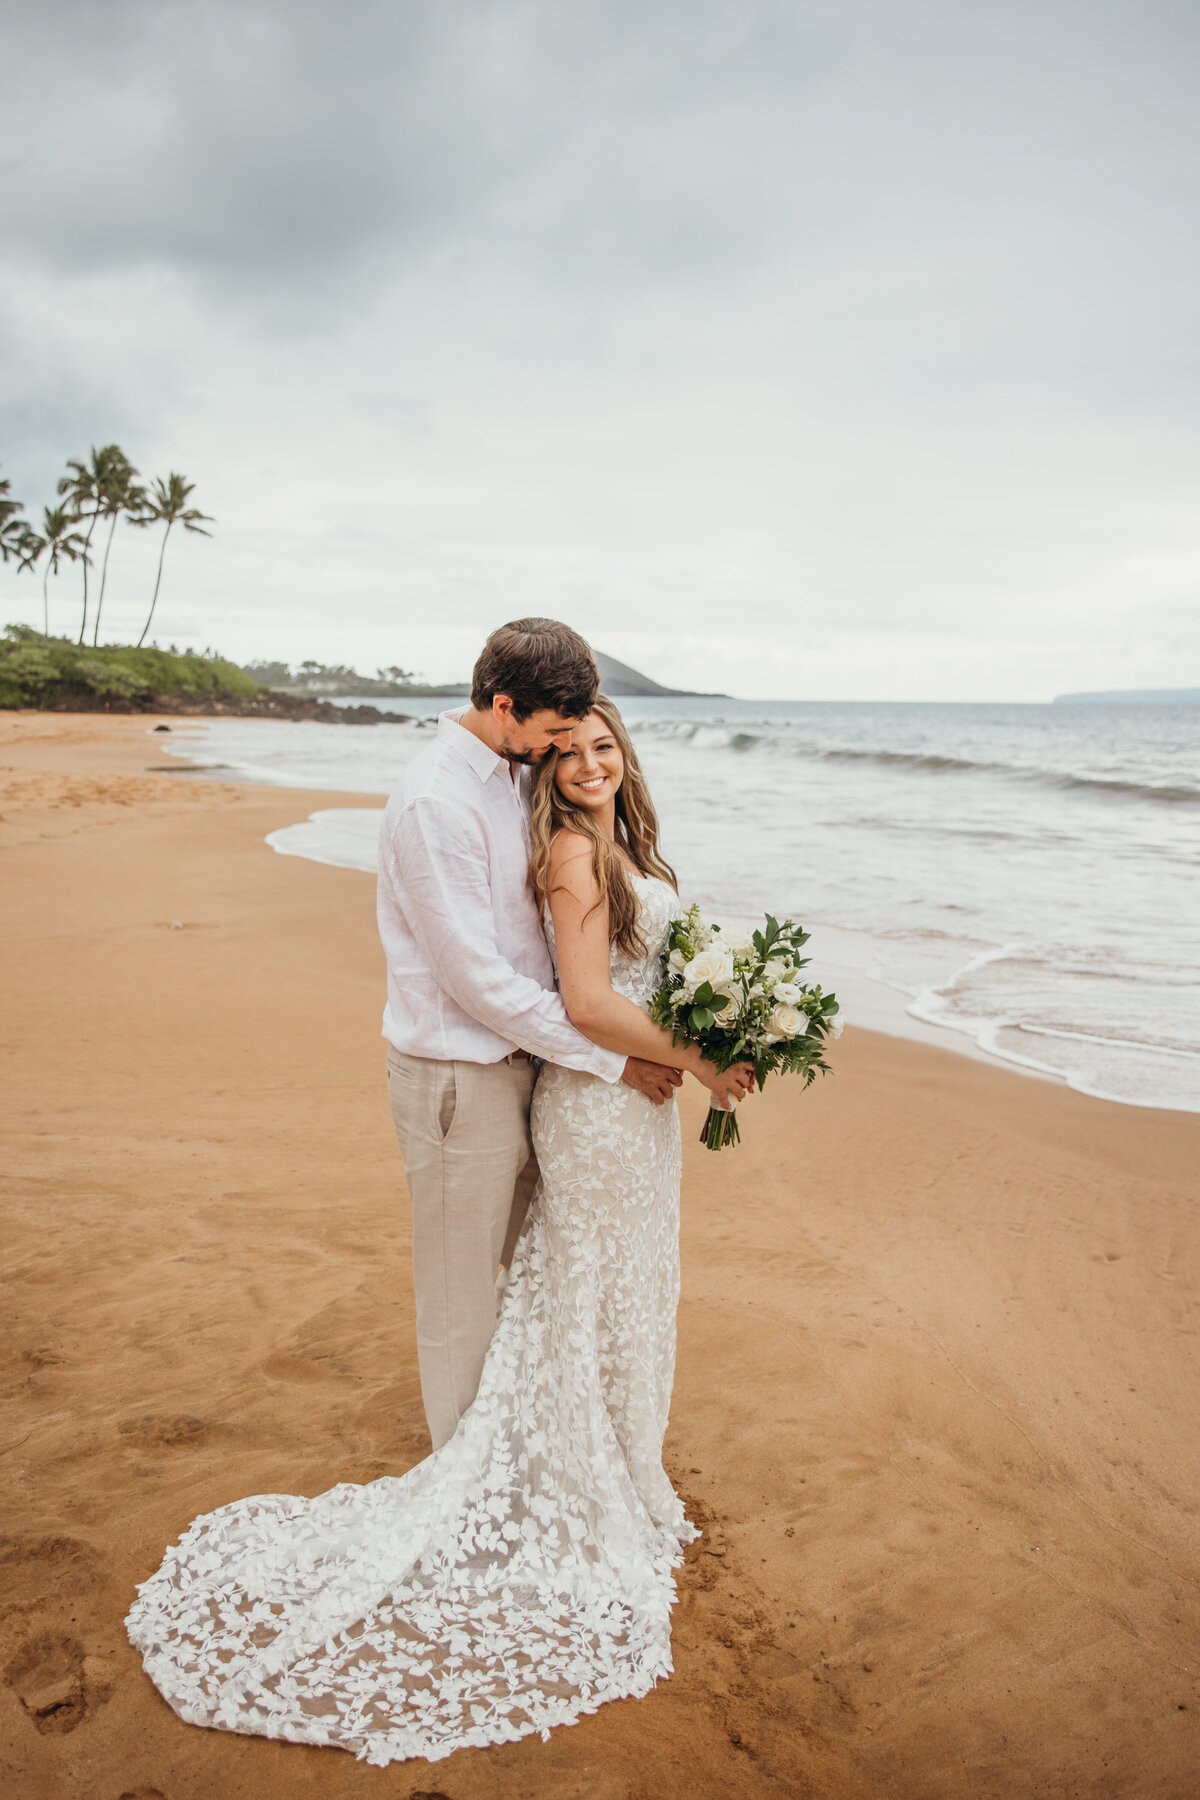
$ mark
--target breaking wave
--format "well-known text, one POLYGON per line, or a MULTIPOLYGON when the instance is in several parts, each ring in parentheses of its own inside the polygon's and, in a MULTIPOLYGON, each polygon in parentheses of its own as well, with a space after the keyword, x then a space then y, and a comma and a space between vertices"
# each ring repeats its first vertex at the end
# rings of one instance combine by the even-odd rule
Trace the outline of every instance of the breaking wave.
POLYGON ((738 728, 721 720, 630 721, 635 735, 705 751, 727 750, 743 754, 757 750, 817 762, 859 764, 929 775, 986 775, 1050 787, 1062 791, 1096 792, 1164 804, 1200 805, 1200 784, 1146 781, 1014 762, 970 758, 928 751, 824 745, 803 739, 785 727, 766 725, 757 730, 738 728))

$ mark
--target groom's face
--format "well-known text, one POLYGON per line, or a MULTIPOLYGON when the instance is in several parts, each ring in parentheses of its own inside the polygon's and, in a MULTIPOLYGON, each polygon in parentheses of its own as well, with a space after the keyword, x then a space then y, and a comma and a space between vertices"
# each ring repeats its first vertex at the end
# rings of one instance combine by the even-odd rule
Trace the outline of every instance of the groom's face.
POLYGON ((525 720, 519 721, 513 716, 511 705, 506 696, 498 696, 493 704, 493 714, 499 729, 499 751, 510 763, 535 765, 540 762, 549 748, 553 746, 561 750, 570 747, 572 732, 579 722, 547 709, 536 711, 525 720))

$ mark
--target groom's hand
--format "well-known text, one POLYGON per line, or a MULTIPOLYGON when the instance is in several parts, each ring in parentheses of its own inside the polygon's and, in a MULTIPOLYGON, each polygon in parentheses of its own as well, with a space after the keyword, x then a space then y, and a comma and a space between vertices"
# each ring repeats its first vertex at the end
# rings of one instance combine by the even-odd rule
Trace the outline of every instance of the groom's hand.
POLYGON ((621 1078, 623 1082, 649 1097, 656 1105, 665 1102, 682 1083, 682 1074, 673 1068, 637 1058, 628 1058, 621 1078))

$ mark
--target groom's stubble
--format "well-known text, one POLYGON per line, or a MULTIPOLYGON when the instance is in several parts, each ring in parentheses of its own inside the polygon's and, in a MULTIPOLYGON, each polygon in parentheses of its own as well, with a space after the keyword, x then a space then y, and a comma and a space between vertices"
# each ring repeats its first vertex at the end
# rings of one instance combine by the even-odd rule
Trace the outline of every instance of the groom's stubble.
POLYGON ((519 752, 504 748, 500 751, 501 756, 509 763, 518 766, 537 766, 545 757, 549 749, 553 747, 549 745, 541 749, 519 752))

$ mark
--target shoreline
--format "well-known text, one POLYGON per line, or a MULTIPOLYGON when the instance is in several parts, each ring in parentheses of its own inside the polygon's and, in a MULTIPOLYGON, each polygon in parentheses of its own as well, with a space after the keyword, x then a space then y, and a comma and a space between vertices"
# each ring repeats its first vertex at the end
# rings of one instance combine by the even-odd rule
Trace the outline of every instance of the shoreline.
POLYGON ((667 1467, 705 1535, 680 1571, 672 1680, 540 1740, 378 1771, 337 1753, 188 1728, 146 1682, 120 1626, 133 1589, 195 1514, 251 1492, 305 1492, 401 1472, 424 1454, 402 1178, 383 1085, 382 976, 370 887, 318 862, 266 854, 266 833, 342 796, 154 774, 153 718, 38 715, 0 726, 0 853, 4 855, 6 1172, 6 1537, 0 1622, 0 1763, 21 1800, 108 1800, 126 1790, 196 1800, 242 1791, 269 1800, 443 1792, 464 1800, 627 1800, 634 1795, 861 1800, 1189 1798, 1198 1756, 1200 1577, 1195 1535, 1199 1120, 1100 1101, 947 1051, 850 1026, 834 1050, 835 1073, 802 1095, 781 1081, 747 1107, 742 1147, 714 1158, 695 1142, 706 1101, 695 1083, 684 1087, 683 1295, 667 1467))
MULTIPOLYGON (((1168 1038, 1160 1042, 1088 1029, 1086 1007, 1074 1027, 1061 1014, 1056 1028, 1053 996, 1047 1015, 1018 1002, 1010 1015, 1000 989, 981 1007, 960 1013, 955 992, 988 965, 1016 956, 1036 958, 1036 946, 965 937, 955 956, 952 935, 936 929, 931 936, 945 939, 942 954, 913 981, 913 951, 921 962, 927 947, 909 943, 897 950, 887 931, 844 926, 823 912, 805 912, 814 980, 838 991, 848 1020, 889 1035, 937 1046, 980 1062, 1121 1105, 1200 1114, 1200 1053, 1168 1038)), ((263 740, 261 764, 252 745, 254 732, 218 738, 210 754, 231 753, 234 765, 211 762, 193 771, 199 779, 223 777, 286 788, 308 776, 321 784, 328 803, 270 836, 275 849, 339 867, 375 870, 374 827, 381 815, 387 792, 373 781, 358 787, 354 806, 332 806, 337 776, 362 778, 365 764, 353 756, 345 761, 325 742, 320 755, 311 756, 297 738, 263 740)), ((376 754, 394 778, 420 742, 408 737, 400 763, 390 754, 396 745, 379 746, 376 754)), ((708 903, 714 917, 741 924, 757 923, 745 913, 724 908, 715 889, 708 903)), ((688 892, 707 881, 702 869, 693 867, 688 892)), ((1136 1017, 1139 995, 1135 986, 1125 1000, 1136 1017)), ((427 729, 430 720, 413 715, 418 732, 427 729)), ((1056 950, 1062 974, 1064 951, 1056 950)), ((342 796, 353 780, 340 783, 342 796)))
MULTIPOLYGON (((917 1003, 901 989, 841 961, 836 954, 817 958, 823 985, 836 989, 845 1010, 853 1008, 853 1023, 860 1028, 935 1047, 1063 1088, 1073 1085, 1058 1072, 987 1049, 966 1032, 957 1031, 910 1013, 908 1005, 917 1003)), ((338 819, 343 815, 367 812, 382 818, 384 808, 377 794, 358 793, 355 806, 319 807, 304 819, 276 829, 264 840, 277 853, 373 876, 360 854, 362 847, 338 819)), ((226 764, 202 764, 175 752, 179 767, 157 772, 194 774, 201 779, 222 779, 285 793, 306 792, 242 774, 225 775, 226 764)), ((821 944, 848 942, 864 935, 815 918, 810 928, 821 944)), ((1132 1104, 1107 1095, 1093 1095, 1116 1104, 1132 1104)), ((756 923, 741 918, 736 923, 756 923)))
MULTIPOLYGON (((1066 1089, 1072 1085, 1057 1072, 989 1050, 969 1035, 912 1014, 904 991, 839 961, 836 956, 824 960, 825 984, 848 996, 843 1008, 853 1007, 857 1027, 939 1048, 1066 1089)), ((369 873, 362 860, 354 860, 353 846, 347 841, 340 846, 341 854, 330 854, 330 837, 344 836, 328 826, 322 816, 343 811, 384 813, 379 794, 357 794, 358 805, 351 808, 320 807, 301 820, 271 832, 265 841, 280 854, 293 855, 328 866, 369 873)), ((179 762, 178 772, 194 773, 203 779, 221 778, 225 765, 200 763, 180 752, 170 752, 179 762)), ((860 935, 824 921, 813 920, 814 929, 845 942, 860 935)), ((276 788, 279 792, 301 792, 264 779, 258 780, 242 772, 241 779, 247 786, 276 788)), ((1121 1105, 1112 1096, 1097 1096, 1121 1105)))

